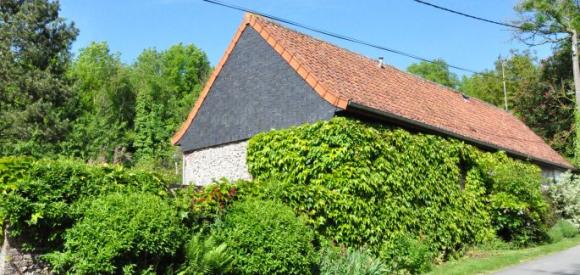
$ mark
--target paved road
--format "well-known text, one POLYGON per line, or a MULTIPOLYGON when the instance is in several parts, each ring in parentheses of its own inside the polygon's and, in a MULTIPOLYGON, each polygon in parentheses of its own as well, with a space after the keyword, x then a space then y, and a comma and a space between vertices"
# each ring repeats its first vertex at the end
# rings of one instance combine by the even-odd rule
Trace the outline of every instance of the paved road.
POLYGON ((548 275, 552 274, 557 275, 565 275, 580 274, 580 246, 577 246, 570 249, 543 257, 518 265, 503 270, 494 274, 499 275, 534 275, 539 274, 548 275))

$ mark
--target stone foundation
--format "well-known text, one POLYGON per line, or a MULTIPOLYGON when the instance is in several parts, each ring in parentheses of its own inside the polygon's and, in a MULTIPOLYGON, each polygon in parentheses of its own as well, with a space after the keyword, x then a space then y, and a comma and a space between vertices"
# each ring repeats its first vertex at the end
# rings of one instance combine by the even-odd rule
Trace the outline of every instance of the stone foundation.
POLYGON ((210 183, 214 180, 218 180, 223 177, 231 180, 244 179, 249 180, 252 178, 248 171, 246 161, 248 141, 240 141, 242 142, 231 143, 219 146, 194 151, 183 155, 183 184, 194 184, 200 186, 206 185, 210 183))
POLYGON ((18 274, 35 275, 39 275, 52 274, 46 264, 43 264, 39 259, 38 255, 27 253, 22 253, 21 248, 20 241, 8 237, 8 230, 4 230, 4 238, 0 252, 0 275, 18 274))

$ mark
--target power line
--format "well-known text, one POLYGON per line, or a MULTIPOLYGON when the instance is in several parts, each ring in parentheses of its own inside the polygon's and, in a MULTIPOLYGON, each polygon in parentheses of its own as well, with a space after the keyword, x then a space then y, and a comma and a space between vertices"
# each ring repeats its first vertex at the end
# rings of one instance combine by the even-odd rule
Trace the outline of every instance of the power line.
MULTIPOLYGON (((363 45, 377 49, 382 50, 417 60, 435 64, 435 60, 422 57, 409 53, 388 47, 379 45, 359 39, 351 37, 305 25, 301 23, 273 15, 260 12, 247 8, 226 3, 216 0, 203 0, 201 1, 239 11, 252 13, 266 18, 311 31, 317 33, 354 43, 363 45)), ((502 77, 494 74, 480 72, 459 66, 446 63, 449 68, 471 73, 475 75, 488 76, 494 77, 498 79, 503 79, 502 77)), ((514 81, 520 81, 526 79, 518 78, 507 78, 507 80, 514 81)))
MULTIPOLYGON (((202 0, 202 1, 236 10, 256 14, 261 16, 267 18, 297 27, 339 39, 363 45, 393 53, 417 60, 432 63, 436 63, 436 61, 431 59, 426 58, 402 51, 388 47, 379 45, 369 42, 364 41, 359 39, 315 28, 297 22, 271 15, 259 12, 246 8, 229 4, 215 0, 202 0)), ((447 66, 454 69, 476 74, 482 75, 483 73, 463 67, 450 64, 447 64, 447 66)))
POLYGON ((416 2, 425 5, 448 12, 466 17, 477 20, 489 23, 498 25, 517 29, 522 30, 524 30, 521 26, 505 23, 472 15, 462 12, 454 10, 427 2, 420 0, 413 0, 416 2))

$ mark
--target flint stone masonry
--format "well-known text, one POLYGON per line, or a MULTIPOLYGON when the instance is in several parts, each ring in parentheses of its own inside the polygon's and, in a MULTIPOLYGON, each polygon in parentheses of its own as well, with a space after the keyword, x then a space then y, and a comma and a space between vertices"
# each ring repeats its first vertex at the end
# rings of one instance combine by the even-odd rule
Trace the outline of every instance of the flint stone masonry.
POLYGON ((0 275, 20 274, 33 275, 39 275, 52 274, 47 265, 41 262, 38 255, 21 252, 21 242, 17 239, 9 238, 7 228, 4 232, 4 238, 0 252, 0 275))
POLYGON ((218 180, 223 177, 232 180, 242 179, 249 180, 252 178, 248 171, 246 160, 248 140, 199 150, 184 154, 183 159, 183 184, 194 184, 200 186, 209 184, 214 180, 218 180))

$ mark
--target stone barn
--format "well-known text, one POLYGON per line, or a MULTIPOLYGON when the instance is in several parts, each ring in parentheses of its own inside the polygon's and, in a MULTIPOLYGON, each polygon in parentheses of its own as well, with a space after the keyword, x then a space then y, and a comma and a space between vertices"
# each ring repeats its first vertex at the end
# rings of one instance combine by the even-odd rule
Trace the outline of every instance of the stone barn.
POLYGON ((172 139, 172 143, 179 146, 183 154, 183 184, 204 185, 222 177, 233 179, 250 179, 246 164, 246 151, 248 139, 261 132, 329 119, 338 114, 370 119, 413 130, 457 138, 484 150, 493 151, 502 150, 512 157, 532 161, 542 168, 545 176, 554 178, 567 169, 573 169, 572 165, 555 151, 528 127, 512 114, 475 98, 471 98, 451 89, 399 70, 380 61, 371 59, 312 37, 252 14, 247 14, 224 55, 212 74, 185 122, 172 139))

